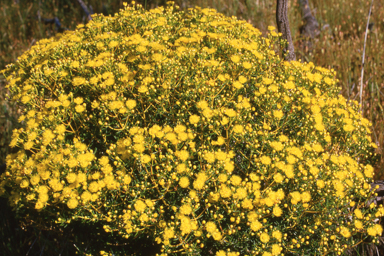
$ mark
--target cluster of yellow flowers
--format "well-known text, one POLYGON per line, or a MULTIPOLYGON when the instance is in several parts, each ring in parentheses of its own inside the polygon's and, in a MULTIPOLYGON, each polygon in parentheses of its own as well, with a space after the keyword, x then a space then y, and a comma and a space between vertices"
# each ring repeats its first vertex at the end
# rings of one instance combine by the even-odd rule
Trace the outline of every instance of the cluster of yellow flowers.
POLYGON ((162 7, 145 12, 140 5, 125 8, 113 17, 96 16, 85 26, 39 42, 3 71, 9 82, 12 99, 23 105, 24 112, 20 119, 25 128, 14 129, 11 146, 18 150, 7 157, 7 170, 1 177, 0 194, 9 197, 10 203, 20 210, 46 212, 46 224, 63 225, 75 221, 102 224, 107 235, 129 238, 144 233, 162 246, 161 256, 183 251, 191 255, 208 255, 210 250, 219 256, 304 254, 308 255, 341 254, 345 249, 358 243, 369 235, 375 240, 383 228, 374 220, 384 215, 384 208, 365 204, 374 194, 369 184, 373 177, 373 147, 369 134, 370 123, 359 114, 357 102, 349 102, 339 94, 334 72, 309 63, 285 62, 273 50, 280 39, 272 26, 266 39, 248 23, 224 16, 211 9, 192 8, 178 13, 171 2, 166 9, 162 7))

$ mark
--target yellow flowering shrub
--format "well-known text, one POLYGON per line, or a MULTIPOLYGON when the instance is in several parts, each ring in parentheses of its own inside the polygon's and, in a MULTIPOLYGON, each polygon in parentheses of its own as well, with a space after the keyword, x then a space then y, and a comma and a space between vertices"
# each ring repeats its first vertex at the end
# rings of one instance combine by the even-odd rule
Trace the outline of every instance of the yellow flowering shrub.
POLYGON ((23 128, 14 130, 11 143, 16 153, 8 155, 6 172, 1 176, 0 194, 8 198, 11 205, 20 212, 32 213, 50 228, 77 222, 102 226, 106 236, 128 239, 145 236, 161 245, 161 256, 184 252, 189 255, 315 255, 338 254, 366 238, 381 235, 382 227, 374 221, 384 213, 382 208, 364 205, 373 195, 369 185, 372 180, 374 159, 370 137, 370 123, 358 113, 358 104, 340 96, 334 72, 311 63, 285 62, 275 52, 280 40, 273 27, 267 37, 262 37, 260 32, 244 21, 226 17, 212 9, 193 8, 180 13, 171 3, 165 8, 161 7, 146 12, 141 6, 126 7, 114 16, 94 15, 91 22, 72 31, 39 42, 3 71, 7 79, 12 99, 24 107, 20 118, 23 128))

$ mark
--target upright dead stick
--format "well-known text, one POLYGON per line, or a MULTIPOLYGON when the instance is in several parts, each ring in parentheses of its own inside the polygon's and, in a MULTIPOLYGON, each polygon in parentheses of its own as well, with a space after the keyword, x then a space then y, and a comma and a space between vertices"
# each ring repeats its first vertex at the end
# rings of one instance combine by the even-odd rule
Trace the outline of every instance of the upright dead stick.
POLYGON ((363 102, 362 103, 363 85, 364 68, 365 62, 365 52, 366 46, 367 36, 369 29, 369 23, 371 12, 371 11, 373 4, 373 0, 372 0, 369 11, 367 23, 366 28, 364 44, 362 60, 361 80, 360 91, 360 110, 361 114, 363 114, 363 110, 362 106, 363 102))
POLYGON ((287 9, 288 11, 288 0, 277 0, 276 19, 278 30, 282 35, 283 39, 287 40, 288 44, 288 45, 283 51, 285 55, 285 58, 287 61, 296 60, 293 43, 292 40, 290 29, 287 9))

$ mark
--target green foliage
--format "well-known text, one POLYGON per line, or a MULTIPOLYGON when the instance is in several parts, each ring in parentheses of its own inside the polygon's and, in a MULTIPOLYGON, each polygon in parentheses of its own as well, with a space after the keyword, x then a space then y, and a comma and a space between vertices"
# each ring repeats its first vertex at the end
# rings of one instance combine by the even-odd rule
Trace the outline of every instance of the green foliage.
MULTIPOLYGON (((337 254, 367 238, 375 240, 383 228, 374 220, 384 214, 384 208, 366 204, 374 192, 370 190, 375 160, 372 151, 376 145, 371 142, 369 121, 358 114, 358 102, 349 102, 339 94, 335 72, 309 63, 285 62, 273 51, 281 43, 274 28, 270 26, 267 37, 248 23, 224 16, 211 9, 195 8, 181 13, 171 4, 147 12, 139 5, 123 9, 112 18, 94 14, 92 22, 49 39, 41 40, 4 70, 12 100, 23 108, 19 120, 24 127, 14 130, 10 145, 16 152, 7 156, 7 170, 1 177, 0 192, 27 222, 59 230, 80 225, 92 228, 91 234, 99 233, 104 240, 102 244, 109 244, 114 240, 132 247, 137 240, 149 239, 161 245, 162 255, 184 252, 190 255, 264 255, 295 254, 314 255, 337 254)), ((92 252, 106 255, 113 252, 95 246, 92 252)))

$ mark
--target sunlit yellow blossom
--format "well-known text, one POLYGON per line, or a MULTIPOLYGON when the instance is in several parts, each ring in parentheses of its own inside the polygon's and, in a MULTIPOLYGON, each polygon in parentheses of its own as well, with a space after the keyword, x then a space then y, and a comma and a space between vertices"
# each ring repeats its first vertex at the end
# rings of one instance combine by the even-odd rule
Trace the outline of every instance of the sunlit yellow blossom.
POLYGON ((77 177, 77 176, 76 174, 72 172, 73 173, 69 173, 66 177, 66 178, 68 182, 68 183, 72 183, 76 181, 77 177))
POLYGON ((235 89, 240 89, 244 87, 244 85, 238 81, 236 81, 233 83, 233 87, 237 88, 235 89))
POLYGON ((220 250, 218 251, 217 251, 215 255, 218 256, 227 256, 226 252, 224 250, 220 250))
POLYGON ((252 64, 248 62, 243 62, 243 67, 247 69, 250 69, 252 66, 252 64))
POLYGON ((282 237, 282 233, 280 231, 276 230, 272 232, 272 237, 275 238, 280 241, 282 237))
POLYGON ((240 56, 236 55, 232 55, 231 58, 231 59, 234 63, 238 63, 240 60, 240 56))
POLYGON ((266 85, 268 85, 272 83, 273 81, 274 80, 269 78, 263 77, 263 83, 266 85))
POLYGON ((242 180, 240 176, 236 175, 233 175, 230 180, 231 180, 231 183, 236 186, 240 185, 242 180))
POLYGON ((136 101, 132 99, 130 99, 126 101, 126 104, 127 108, 131 110, 135 108, 136 106, 136 101))
POLYGON ((141 158, 142 163, 147 164, 145 163, 149 163, 151 161, 151 157, 148 155, 144 154, 141 158))
POLYGON ((279 173, 275 174, 273 177, 274 181, 278 183, 282 183, 284 179, 284 176, 279 173))
POLYGON ((38 200, 35 205, 35 209, 38 210, 42 209, 45 205, 45 203, 43 202, 38 200))
POLYGON ((340 234, 345 237, 348 238, 352 235, 351 234, 348 228, 347 228, 343 226, 341 226, 340 229, 340 234))
POLYGON ((268 243, 270 239, 270 237, 267 233, 263 232, 264 233, 261 233, 260 237, 260 241, 264 243, 268 243))
POLYGON ((137 200, 134 205, 136 211, 140 212, 144 212, 144 210, 145 210, 147 206, 143 201, 139 200, 137 200))
POLYGON ((189 204, 185 204, 181 206, 180 209, 180 213, 186 215, 188 215, 192 213, 192 209, 190 205, 189 204))
POLYGON ((304 191, 301 195, 301 201, 305 203, 305 202, 309 202, 311 200, 311 196, 310 192, 305 191, 305 193, 304 191))
POLYGON ((383 229, 381 225, 380 224, 376 224, 373 226, 368 228, 367 231, 368 235, 373 236, 381 236, 381 235, 383 231, 383 229))
POLYGON ((200 118, 199 116, 195 115, 191 115, 189 119, 190 123, 193 124, 197 124, 199 122, 200 118))
POLYGON ((72 84, 75 86, 79 86, 86 83, 86 79, 82 77, 76 77, 72 80, 72 84))
POLYGON ((262 156, 260 159, 261 163, 265 165, 267 165, 271 164, 271 158, 267 156, 262 156))
POLYGON ((239 134, 243 133, 244 129, 245 128, 241 125, 235 125, 233 129, 234 132, 238 134, 239 134))
POLYGON ((354 224, 357 229, 363 229, 363 227, 364 227, 362 222, 360 220, 356 220, 355 219, 354 224))
POLYGON ((197 178, 196 179, 193 183, 193 187, 198 190, 200 190, 204 188, 205 183, 208 178, 208 176, 203 172, 201 172, 197 174, 197 178))
POLYGON ((229 172, 232 172, 234 170, 234 166, 233 162, 226 162, 224 165, 224 169, 229 172))
POLYGON ((215 157, 215 153, 213 152, 209 152, 204 155, 204 159, 209 163, 214 163, 216 158, 215 157))
POLYGON ((185 188, 187 188, 188 187, 190 182, 189 181, 188 177, 184 176, 185 177, 181 177, 179 181, 179 183, 180 187, 185 188))
POLYGON ((301 196, 300 192, 296 191, 295 191, 291 193, 290 193, 292 197, 291 202, 293 203, 291 204, 296 204, 301 200, 301 196))
POLYGON ((78 200, 74 198, 72 198, 68 200, 67 204, 68 208, 73 209, 77 207, 78 205, 78 200))
POLYGON ((182 151, 178 151, 174 154, 182 161, 186 161, 189 157, 189 152, 185 150, 180 150, 182 151))
POLYGON ((282 247, 278 244, 273 244, 272 247, 272 251, 271 251, 273 256, 277 255, 281 255, 280 254, 282 250, 282 247))
POLYGON ((29 181, 27 179, 23 179, 20 184, 21 189, 22 188, 25 188, 29 186, 29 181))
POLYGON ((220 175, 219 173, 218 180, 223 183, 226 182, 228 178, 226 174, 221 173, 220 175))

